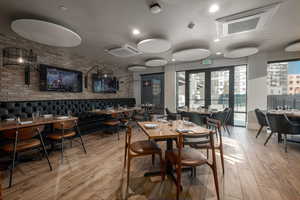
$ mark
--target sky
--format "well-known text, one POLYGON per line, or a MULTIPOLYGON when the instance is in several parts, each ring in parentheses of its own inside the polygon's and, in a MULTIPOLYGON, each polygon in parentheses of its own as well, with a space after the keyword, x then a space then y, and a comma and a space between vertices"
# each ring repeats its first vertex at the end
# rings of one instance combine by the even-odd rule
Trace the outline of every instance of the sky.
POLYGON ((300 74, 300 61, 291 61, 293 62, 288 62, 288 74, 300 74))

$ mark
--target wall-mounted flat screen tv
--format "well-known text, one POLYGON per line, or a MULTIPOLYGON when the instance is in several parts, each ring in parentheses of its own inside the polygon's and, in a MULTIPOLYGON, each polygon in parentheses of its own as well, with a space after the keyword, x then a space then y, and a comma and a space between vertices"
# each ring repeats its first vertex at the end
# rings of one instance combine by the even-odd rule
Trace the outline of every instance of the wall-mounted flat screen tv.
POLYGON ((40 90, 43 91, 48 91, 67 92, 82 92, 82 72, 66 69, 50 66, 41 64, 39 67, 40 73, 40 90))
POLYGON ((98 78, 94 73, 92 80, 92 84, 93 92, 98 93, 116 93, 118 91, 119 87, 119 83, 116 77, 108 77, 98 78))

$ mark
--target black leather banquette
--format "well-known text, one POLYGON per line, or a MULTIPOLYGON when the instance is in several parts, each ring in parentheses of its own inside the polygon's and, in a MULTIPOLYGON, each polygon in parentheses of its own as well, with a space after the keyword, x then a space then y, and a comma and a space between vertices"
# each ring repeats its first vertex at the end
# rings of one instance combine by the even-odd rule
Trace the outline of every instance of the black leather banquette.
POLYGON ((119 105, 123 106, 124 105, 131 107, 135 106, 135 98, 116 98, 114 99, 91 99, 69 100, 50 100, 28 101, 18 101, 0 102, 0 119, 3 120, 14 117, 27 118, 32 117, 32 113, 38 111, 42 114, 65 115, 70 111, 76 116, 79 117, 79 128, 84 132, 89 132, 95 130, 99 128, 99 123, 103 120, 107 119, 107 116, 101 116, 89 113, 90 110, 95 109, 104 109, 107 107, 111 107, 119 105))

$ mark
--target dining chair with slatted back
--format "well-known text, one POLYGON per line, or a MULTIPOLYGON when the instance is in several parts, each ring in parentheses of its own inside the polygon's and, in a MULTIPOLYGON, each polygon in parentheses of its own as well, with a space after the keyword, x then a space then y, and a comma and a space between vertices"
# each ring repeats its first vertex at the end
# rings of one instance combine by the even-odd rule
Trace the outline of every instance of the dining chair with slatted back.
POLYGON ((44 129, 44 126, 33 126, 31 127, 21 128, 4 131, 2 136, 7 139, 13 142, 6 144, 2 147, 2 150, 8 153, 12 153, 13 158, 12 159, 12 164, 10 170, 9 188, 12 185, 13 171, 15 167, 16 157, 17 159, 17 153, 36 148, 41 147, 42 147, 47 160, 51 172, 52 168, 52 167, 48 157, 48 155, 41 133, 44 129))
POLYGON ((47 135, 48 139, 52 140, 53 141, 57 141, 61 143, 61 161, 63 164, 64 156, 64 140, 67 139, 71 139, 71 140, 76 136, 78 136, 80 139, 81 144, 86 155, 87 152, 77 123, 77 120, 67 120, 69 121, 65 121, 54 123, 53 126, 54 132, 47 135))
POLYGON ((125 142, 125 151, 124 164, 124 168, 125 168, 127 164, 127 189, 129 185, 130 170, 130 166, 132 158, 137 157, 152 155, 158 155, 160 159, 161 177, 163 181, 165 176, 164 168, 164 164, 162 156, 162 152, 161 150, 155 142, 156 141, 148 140, 143 140, 132 142, 132 127, 128 126, 126 131, 125 142), (126 159, 128 161, 127 162, 126 164, 126 159))
POLYGON ((203 144, 204 144, 208 145, 211 149, 212 155, 212 162, 210 163, 208 159, 201 152, 201 151, 191 148, 187 148, 184 144, 184 135, 186 134, 179 133, 178 137, 177 138, 177 149, 169 150, 166 151, 165 156, 166 162, 168 162, 175 166, 176 175, 175 182, 177 190, 176 198, 179 199, 180 192, 182 191, 181 179, 181 175, 182 167, 190 167, 194 168, 198 166, 204 165, 206 164, 212 169, 213 173, 216 191, 218 200, 220 199, 219 194, 219 189, 217 173, 216 161, 214 143, 213 132, 211 132, 206 134, 200 134, 202 135, 198 138, 202 137, 208 140, 203 140, 203 144))

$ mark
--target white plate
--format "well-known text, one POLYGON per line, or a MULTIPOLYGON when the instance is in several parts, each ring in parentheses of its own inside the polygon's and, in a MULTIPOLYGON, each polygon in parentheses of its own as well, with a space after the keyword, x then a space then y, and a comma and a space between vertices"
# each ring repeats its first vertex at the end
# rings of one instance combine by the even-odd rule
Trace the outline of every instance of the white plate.
POLYGON ((34 122, 32 121, 22 121, 19 123, 23 125, 26 124, 30 124, 34 122))
POLYGON ((42 116, 45 118, 52 118, 54 116, 51 114, 46 114, 42 116))
POLYGON ((64 119, 68 119, 70 117, 66 116, 59 116, 55 118, 60 120, 64 119))
POLYGON ((145 126, 144 124, 145 128, 153 129, 158 127, 158 125, 156 124, 145 124, 145 126))
POLYGON ((188 121, 184 121, 183 124, 189 126, 193 126, 193 123, 188 121))
POLYGON ((12 118, 7 118, 6 121, 14 121, 16 119, 12 118))

